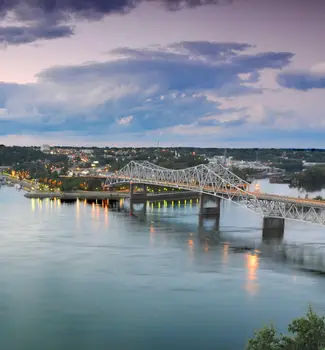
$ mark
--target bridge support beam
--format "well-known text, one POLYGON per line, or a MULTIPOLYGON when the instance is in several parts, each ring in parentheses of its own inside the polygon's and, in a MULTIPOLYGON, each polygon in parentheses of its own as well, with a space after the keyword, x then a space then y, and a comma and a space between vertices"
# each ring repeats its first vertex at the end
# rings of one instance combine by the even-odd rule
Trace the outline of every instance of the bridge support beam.
POLYGON ((263 222, 263 240, 269 241, 272 240, 282 240, 282 239, 284 235, 285 219, 283 218, 268 217, 264 217, 263 222))

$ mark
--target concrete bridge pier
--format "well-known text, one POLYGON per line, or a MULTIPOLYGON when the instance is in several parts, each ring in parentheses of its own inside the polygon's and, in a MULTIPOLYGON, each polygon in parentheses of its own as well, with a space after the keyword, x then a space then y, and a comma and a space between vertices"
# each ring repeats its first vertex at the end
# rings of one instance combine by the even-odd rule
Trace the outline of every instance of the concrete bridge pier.
POLYGON ((145 184, 131 183, 130 184, 130 199, 142 197, 146 197, 147 195, 147 187, 145 184))
POLYGON ((219 228, 220 218, 220 213, 221 199, 218 197, 212 196, 202 193, 200 195, 199 220, 199 226, 202 226, 205 219, 209 219, 209 220, 213 219, 215 222, 215 228, 217 229, 219 228))
POLYGON ((220 209, 221 199, 218 197, 213 196, 202 193, 200 195, 200 210, 199 214, 201 215, 208 216, 220 216, 220 209))
POLYGON ((143 216, 146 214, 146 208, 147 190, 147 186, 144 184, 134 183, 130 183, 130 215, 143 216))
POLYGON ((285 220, 284 218, 268 217, 264 217, 263 220, 263 241, 267 241, 282 240, 284 235, 285 220))

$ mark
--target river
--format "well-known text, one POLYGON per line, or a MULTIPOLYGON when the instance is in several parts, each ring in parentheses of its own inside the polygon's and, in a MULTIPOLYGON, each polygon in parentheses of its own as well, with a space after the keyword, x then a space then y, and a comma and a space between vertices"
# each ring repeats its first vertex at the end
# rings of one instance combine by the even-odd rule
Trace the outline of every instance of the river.
MULTIPOLYGON (((118 211, 84 203, 65 204, 58 201, 25 199, 22 192, 4 186, 0 190, 0 324, 0 348, 6 350, 91 350, 152 350, 181 349, 242 350, 254 330, 272 322, 283 332, 291 319, 304 314, 309 304, 319 313, 325 314, 325 229, 319 226, 295 222, 287 222, 283 241, 262 241, 262 220, 255 214, 226 201, 222 202, 220 227, 217 231, 212 220, 205 220, 199 224, 196 200, 177 203, 148 204, 146 215, 130 216, 127 211, 118 211)), ((261 189, 267 184, 262 182, 261 189)))

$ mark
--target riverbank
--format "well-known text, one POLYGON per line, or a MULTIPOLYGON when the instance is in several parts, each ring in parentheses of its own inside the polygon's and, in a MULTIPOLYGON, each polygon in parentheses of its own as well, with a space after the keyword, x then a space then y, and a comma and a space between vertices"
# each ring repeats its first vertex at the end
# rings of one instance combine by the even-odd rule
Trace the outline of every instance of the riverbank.
POLYGON ((3 173, 1 173, 2 181, 3 183, 1 184, 12 185, 20 185, 23 190, 28 191, 32 191, 34 188, 35 184, 30 180, 23 180, 17 179, 17 178, 7 174, 3 173))

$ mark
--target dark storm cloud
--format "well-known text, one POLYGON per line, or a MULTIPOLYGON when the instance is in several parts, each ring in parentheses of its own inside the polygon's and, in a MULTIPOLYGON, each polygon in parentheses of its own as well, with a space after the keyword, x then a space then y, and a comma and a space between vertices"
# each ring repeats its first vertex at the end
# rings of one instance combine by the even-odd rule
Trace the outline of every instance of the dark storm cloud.
POLYGON ((143 2, 155 2, 164 5, 167 10, 179 10, 185 7, 196 7, 206 5, 216 5, 220 3, 231 3, 233 0, 0 0, 0 17, 5 20, 8 15, 15 17, 21 24, 21 26, 4 26, 0 27, 0 42, 13 45, 32 42, 41 39, 51 39, 69 36, 74 33, 72 27, 68 25, 62 25, 62 23, 68 23, 72 19, 78 18, 90 20, 99 19, 107 15, 114 13, 126 14, 143 2))
POLYGON ((16 26, 0 27, 0 43, 7 44, 12 44, 17 45, 19 44, 30 43, 40 39, 52 39, 69 36, 73 34, 73 31, 71 27, 64 25, 49 26, 43 25, 37 25, 33 26, 16 26))
POLYGON ((299 90, 305 91, 313 89, 325 89, 325 73, 321 73, 311 72, 305 71, 307 72, 286 72, 279 74, 277 80, 280 85, 284 87, 299 90))
POLYGON ((146 1, 160 3, 164 5, 169 9, 176 10, 186 7, 195 7, 207 5, 214 5, 232 3, 232 0, 2 0, 0 3, 0 13, 4 14, 9 11, 17 11, 22 18, 24 13, 24 8, 34 9, 40 9, 42 12, 47 13, 63 12, 80 14, 87 17, 92 14, 105 15, 114 12, 126 12, 134 8, 142 2, 146 1))

